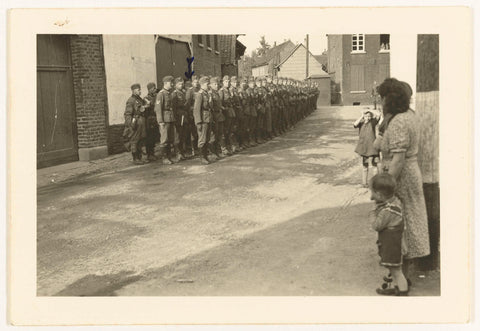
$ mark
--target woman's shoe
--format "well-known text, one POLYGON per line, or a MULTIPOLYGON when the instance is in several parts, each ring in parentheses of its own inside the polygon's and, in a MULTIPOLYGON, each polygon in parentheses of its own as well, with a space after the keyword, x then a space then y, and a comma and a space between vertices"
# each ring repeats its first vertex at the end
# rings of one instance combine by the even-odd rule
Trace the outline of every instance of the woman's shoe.
POLYGON ((384 295, 395 296, 397 292, 395 288, 384 288, 386 289, 381 288, 377 288, 376 291, 377 294, 384 295))
POLYGON ((405 291, 400 291, 398 287, 399 286, 395 286, 395 296, 408 296, 409 291, 408 289, 405 291))

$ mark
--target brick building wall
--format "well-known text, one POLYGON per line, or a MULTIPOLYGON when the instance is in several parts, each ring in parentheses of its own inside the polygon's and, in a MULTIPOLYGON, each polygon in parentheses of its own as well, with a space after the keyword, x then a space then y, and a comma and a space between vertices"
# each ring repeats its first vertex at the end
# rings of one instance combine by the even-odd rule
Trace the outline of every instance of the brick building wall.
POLYGON ((107 135, 107 116, 106 87, 101 35, 73 35, 70 40, 72 61, 72 67, 78 135, 79 158, 82 159, 82 151, 89 151, 96 148, 96 153, 106 157, 107 135), (98 147, 104 147, 106 153, 103 153, 103 148, 98 147))
POLYGON ((342 84, 342 97, 344 105, 352 105, 353 103, 368 104, 372 104, 371 92, 375 81, 378 86, 383 80, 389 76, 389 64, 390 54, 387 52, 380 52, 380 35, 365 35, 365 53, 360 53, 356 54, 351 52, 351 35, 343 35, 343 67, 344 65, 342 84), (352 66, 357 66, 363 69, 363 87, 362 91, 352 91, 356 88, 352 87, 352 66))
POLYGON ((194 62, 194 70, 196 75, 201 75, 222 76, 222 66, 221 64, 222 60, 220 52, 220 35, 217 35, 217 45, 215 45, 215 35, 193 35, 193 55, 195 59, 194 62))

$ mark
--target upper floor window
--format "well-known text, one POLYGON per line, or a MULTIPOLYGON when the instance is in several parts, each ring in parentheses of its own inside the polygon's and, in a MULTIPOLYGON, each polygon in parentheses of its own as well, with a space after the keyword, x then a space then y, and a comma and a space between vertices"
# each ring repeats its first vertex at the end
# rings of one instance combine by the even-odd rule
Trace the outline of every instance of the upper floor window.
POLYGON ((364 34, 353 34, 352 37, 352 52, 365 52, 365 49, 364 34))
POLYGON ((381 34, 380 37, 380 52, 386 52, 390 51, 390 35, 388 34, 381 34))
POLYGON ((201 35, 197 35, 197 38, 198 44, 203 46, 203 36, 201 35))
POLYGON ((211 42, 210 38, 211 40, 211 35, 206 35, 206 44, 209 49, 211 46, 211 42))

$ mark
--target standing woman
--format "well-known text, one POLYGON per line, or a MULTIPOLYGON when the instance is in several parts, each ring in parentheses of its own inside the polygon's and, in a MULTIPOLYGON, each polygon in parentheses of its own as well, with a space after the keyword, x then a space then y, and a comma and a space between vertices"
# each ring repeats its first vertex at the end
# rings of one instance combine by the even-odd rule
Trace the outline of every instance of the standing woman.
POLYGON ((377 88, 380 96, 384 115, 384 119, 379 129, 381 139, 380 146, 383 158, 383 170, 395 177, 397 184, 397 195, 402 202, 406 226, 404 234, 407 247, 404 264, 404 274, 408 278, 408 266, 412 263, 413 259, 429 255, 430 251, 427 215, 424 197, 422 178, 417 158, 419 139, 419 123, 415 112, 409 108, 412 91, 408 84, 393 78, 388 78, 377 88))

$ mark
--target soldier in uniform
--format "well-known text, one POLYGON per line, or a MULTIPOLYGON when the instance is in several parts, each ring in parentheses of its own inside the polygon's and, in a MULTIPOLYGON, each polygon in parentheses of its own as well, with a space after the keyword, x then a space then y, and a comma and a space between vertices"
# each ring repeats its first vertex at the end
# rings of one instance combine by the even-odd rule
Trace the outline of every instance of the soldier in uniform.
POLYGON ((265 107, 266 99, 266 95, 262 86, 262 78, 258 77, 255 80, 256 87, 254 89, 256 97, 257 115, 257 126, 256 137, 258 143, 264 143, 265 133, 264 127, 265 123, 265 115, 266 111, 265 107))
POLYGON ((223 111, 225 118, 224 126, 225 142, 227 150, 227 154, 230 155, 234 152, 236 152, 237 148, 235 145, 236 140, 233 134, 236 115, 230 90, 230 78, 227 74, 223 77, 222 86, 218 92, 221 100, 223 111))
POLYGON ((208 92, 208 87, 209 81, 208 77, 202 77, 199 81, 200 87, 199 91, 194 94, 194 101, 193 114, 195 123, 197 127, 198 139, 198 148, 201 153, 201 164, 209 164, 208 155, 208 145, 215 143, 215 136, 212 127, 213 122, 212 105, 212 100, 210 95, 208 92))
POLYGON ((193 110, 195 97, 195 93, 199 92, 200 88, 199 89, 198 78, 195 74, 192 77, 192 86, 187 89, 186 94, 186 99, 188 106, 188 116, 189 120, 188 124, 186 138, 188 142, 189 139, 192 149, 192 156, 199 155, 198 146, 198 136, 197 129, 193 115, 193 110))
POLYGON ((216 144, 213 146, 211 146, 210 152, 218 158, 222 156, 227 156, 232 154, 227 150, 225 142, 225 117, 223 113, 223 107, 221 98, 218 92, 220 79, 219 77, 212 77, 210 80, 210 92, 212 99, 212 107, 214 123, 214 129, 216 140, 216 144))
POLYGON ((238 151, 242 151, 246 147, 245 142, 245 115, 243 102, 244 94, 243 96, 244 91, 242 87, 238 87, 238 82, 236 76, 232 76, 230 82, 230 93, 232 97, 232 102, 236 115, 234 123, 234 133, 238 147, 238 151))
POLYGON ((269 140, 273 138, 272 133, 272 106, 273 102, 272 101, 272 93, 269 87, 268 82, 269 80, 271 84, 271 79, 268 75, 266 78, 262 79, 261 83, 262 83, 261 89, 264 96, 265 115, 264 122, 264 128, 263 132, 265 140, 269 140))
POLYGON ((240 111, 236 113, 242 114, 238 117, 239 121, 239 129, 240 127, 239 133, 241 136, 241 146, 245 149, 250 147, 249 142, 249 110, 247 102, 248 102, 246 90, 248 86, 248 81, 245 77, 240 80, 238 89, 237 89, 240 111))
POLYGON ((188 126, 189 118, 187 108, 188 110, 188 106, 184 90, 183 89, 184 82, 182 78, 180 77, 175 79, 175 90, 171 93, 172 97, 172 106, 174 114, 175 120, 175 127, 178 137, 178 144, 175 144, 175 151, 177 156, 176 160, 177 162, 181 161, 185 159, 185 155, 186 135, 188 126))
POLYGON ((145 143, 148 161, 153 161, 157 160, 155 154, 155 143, 158 142, 160 137, 159 132, 159 127, 158 123, 154 109, 155 105, 156 96, 159 91, 157 88, 155 83, 151 82, 147 84, 148 94, 144 99, 146 104, 144 113, 146 124, 146 138, 145 143))
POLYGON ((252 147, 258 145, 257 136, 257 113, 256 102, 257 96, 255 90, 254 91, 255 85, 255 81, 254 77, 250 77, 248 81, 248 87, 246 90, 247 102, 247 106, 249 118, 248 132, 249 134, 249 145, 252 147))
POLYGON ((173 144, 178 144, 178 136, 175 129, 175 118, 173 110, 172 98, 171 94, 172 84, 175 79, 171 76, 167 76, 163 78, 163 88, 157 95, 155 106, 155 111, 160 128, 160 156, 163 160, 163 164, 172 164, 171 155, 171 149, 173 144))
POLYGON ((127 148, 131 151, 133 159, 133 163, 137 165, 144 164, 142 160, 142 148, 145 142, 146 135, 145 116, 144 118, 145 106, 149 104, 141 98, 141 88, 140 84, 133 84, 131 87, 132 94, 127 101, 124 114, 125 122, 125 126, 123 136, 128 139, 127 148))

